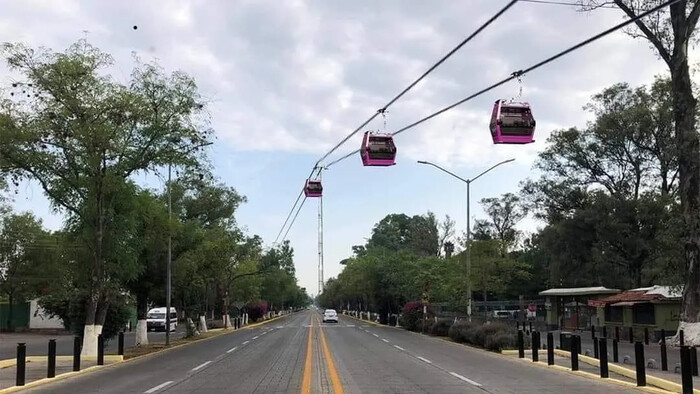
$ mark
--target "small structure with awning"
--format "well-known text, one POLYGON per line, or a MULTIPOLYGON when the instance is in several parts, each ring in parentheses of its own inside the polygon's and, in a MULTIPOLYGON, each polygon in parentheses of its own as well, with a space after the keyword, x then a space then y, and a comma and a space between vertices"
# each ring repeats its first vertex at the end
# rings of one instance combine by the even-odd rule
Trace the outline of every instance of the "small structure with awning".
POLYGON ((589 306, 589 302, 594 302, 612 294, 616 294, 620 293, 620 289, 612 289, 601 286, 594 287, 564 288, 555 288, 544 290, 538 294, 546 297, 545 307, 547 312, 546 317, 547 326, 548 330, 566 329, 581 330, 589 328, 591 324, 598 325, 597 312, 595 307, 589 306))
POLYGON ((645 328, 659 336, 661 328, 665 330, 668 336, 677 330, 680 316, 682 293, 682 286, 656 286, 652 286, 628 290, 593 302, 588 305, 596 307, 599 320, 609 327, 616 327, 627 328, 621 331, 621 337, 628 340, 628 327, 633 327, 634 334, 637 339, 643 337, 645 328))

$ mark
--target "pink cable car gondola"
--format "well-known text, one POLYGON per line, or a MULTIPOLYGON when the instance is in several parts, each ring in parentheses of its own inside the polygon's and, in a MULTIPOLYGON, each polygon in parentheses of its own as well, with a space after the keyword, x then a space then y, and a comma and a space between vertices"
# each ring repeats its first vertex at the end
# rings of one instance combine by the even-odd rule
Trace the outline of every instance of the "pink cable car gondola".
POLYGON ((305 184, 304 191, 306 197, 322 197, 322 192, 323 188, 321 182, 322 181, 314 180, 307 180, 305 184))
POLYGON ((494 103, 490 125, 490 129, 494 144, 526 144, 534 142, 533 138, 536 124, 529 103, 523 102, 508 102, 499 99, 494 103))
POLYGON ((395 161, 397 149, 393 142, 393 138, 392 134, 378 133, 367 131, 364 134, 360 151, 362 162, 364 166, 391 166, 396 164, 395 161))

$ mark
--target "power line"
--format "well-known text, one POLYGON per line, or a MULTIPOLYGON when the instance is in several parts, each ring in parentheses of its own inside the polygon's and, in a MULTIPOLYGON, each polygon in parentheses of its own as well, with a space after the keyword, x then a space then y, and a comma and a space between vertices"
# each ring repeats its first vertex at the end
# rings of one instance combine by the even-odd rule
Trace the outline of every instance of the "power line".
POLYGON ((306 196, 302 201, 297 210, 290 224, 285 233, 284 237, 282 239, 282 243, 285 240, 295 221, 297 217, 307 198, 306 196))
MULTIPOLYGON (((610 28, 579 43, 569 48, 531 66, 523 70, 516 71, 509 77, 502 80, 434 113, 398 130, 391 135, 395 136, 423 123, 466 102, 500 86, 508 82, 558 59, 578 49, 612 33, 649 15, 675 3, 681 0, 669 0, 632 18, 610 28)), ((358 149, 326 165, 327 168, 361 151, 358 149)))
MULTIPOLYGON (((577 6, 581 7, 583 3, 579 2, 572 2, 574 1, 569 2, 561 1, 539 0, 520 0, 520 1, 538 4, 556 5, 571 6, 577 6)), ((595 8, 601 8, 616 9, 616 6, 606 5, 600 5, 595 8)))
MULTIPOLYGON (((386 104, 337 144, 329 151, 317 160, 307 179, 311 179, 315 170, 319 168, 319 164, 334 152, 341 146, 373 120, 380 114, 385 113, 387 109, 445 61, 480 33, 520 0, 511 0, 508 4, 490 18, 449 52, 414 81, 393 98, 386 104)), ((303 189, 298 196, 289 213, 282 227, 275 240, 275 244, 290 218, 303 192, 303 189)), ((290 229, 293 224, 294 219, 290 224, 290 229)))
POLYGON ((511 0, 508 4, 490 18, 476 30, 461 42, 426 71, 418 78, 375 113, 336 145, 316 162, 316 166, 324 160, 348 140, 373 120, 380 114, 382 114, 393 104, 445 61, 480 33, 503 14, 519 0, 511 0))
MULTIPOLYGON (((277 235, 272 245, 276 244, 280 236, 288 222, 293 213, 296 206, 304 192, 304 188, 302 188, 290 211, 287 216, 283 225, 277 235)), ((313 175, 314 171, 321 171, 321 167, 315 166, 312 170, 310 174, 307 179, 310 179, 313 175)), ((290 227, 292 226, 294 221, 290 222, 290 227)))

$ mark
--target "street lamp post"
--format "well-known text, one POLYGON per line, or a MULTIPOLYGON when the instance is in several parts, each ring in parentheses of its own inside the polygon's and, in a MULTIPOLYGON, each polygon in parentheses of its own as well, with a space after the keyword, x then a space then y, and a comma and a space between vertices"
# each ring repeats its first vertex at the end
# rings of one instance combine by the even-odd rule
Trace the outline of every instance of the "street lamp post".
POLYGON ((471 272, 471 238, 470 215, 470 186, 472 182, 499 166, 511 162, 516 159, 507 159, 492 166, 471 179, 465 179, 431 162, 418 160, 418 164, 430 165, 466 183, 467 187, 467 202, 466 206, 467 214, 467 231, 466 250, 467 288, 468 297, 467 308, 468 320, 471 322, 472 308, 471 272))
MULTIPOLYGON (((166 295, 165 338, 166 346, 170 345, 170 316, 171 304, 172 286, 171 288, 172 280, 172 235, 170 230, 168 233, 168 244, 166 282, 166 295)), ((168 202, 168 221, 172 221, 172 213, 171 176, 172 163, 168 162, 168 180, 167 184, 168 202)), ((194 150, 214 144, 212 142, 208 142, 193 147, 183 154, 188 154, 194 150)))

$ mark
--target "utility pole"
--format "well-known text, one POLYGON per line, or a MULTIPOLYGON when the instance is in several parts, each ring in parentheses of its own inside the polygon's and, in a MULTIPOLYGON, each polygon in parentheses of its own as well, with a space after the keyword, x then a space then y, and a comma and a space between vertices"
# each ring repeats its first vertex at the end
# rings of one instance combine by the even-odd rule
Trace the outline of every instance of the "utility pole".
MULTIPOLYGON (((322 293, 324 285, 324 276, 323 269, 324 271, 323 240, 323 196, 318 197, 318 294, 322 293)), ((325 167, 320 167, 319 172, 319 181, 322 181, 322 172, 325 167)))

